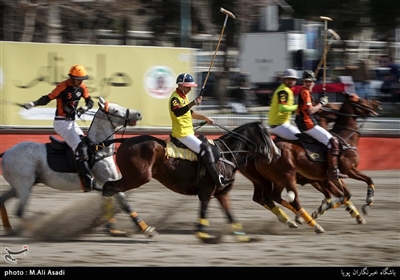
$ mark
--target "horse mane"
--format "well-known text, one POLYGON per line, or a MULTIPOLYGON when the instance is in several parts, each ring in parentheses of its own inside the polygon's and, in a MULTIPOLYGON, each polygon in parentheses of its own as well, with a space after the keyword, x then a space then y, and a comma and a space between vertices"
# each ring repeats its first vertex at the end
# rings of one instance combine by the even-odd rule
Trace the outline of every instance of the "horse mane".
POLYGON ((224 140, 226 140, 232 137, 235 137, 233 136, 241 133, 239 132, 246 130, 250 127, 253 126, 257 126, 262 125, 262 121, 256 121, 252 122, 246 123, 231 130, 225 128, 225 129, 227 132, 221 136, 220 135, 219 139, 224 140))

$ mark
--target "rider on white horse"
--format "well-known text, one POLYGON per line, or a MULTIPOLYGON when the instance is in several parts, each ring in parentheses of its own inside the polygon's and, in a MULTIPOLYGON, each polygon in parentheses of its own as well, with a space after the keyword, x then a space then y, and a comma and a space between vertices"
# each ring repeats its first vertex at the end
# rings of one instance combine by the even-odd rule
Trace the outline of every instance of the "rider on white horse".
POLYGON ((88 160, 88 148, 83 139, 84 135, 83 131, 75 121, 75 114, 81 115, 93 107, 93 102, 86 86, 82 81, 88 79, 87 71, 85 67, 77 64, 71 67, 68 74, 70 78, 59 83, 53 91, 33 102, 27 102, 22 106, 26 109, 30 109, 35 106, 46 105, 52 100, 57 99, 57 104, 54 121, 54 129, 57 134, 62 137, 75 153, 78 172, 81 178, 83 191, 87 192, 92 190, 96 187, 96 183, 90 171, 88 160), (84 98, 86 106, 77 108, 77 107, 82 96, 84 98))

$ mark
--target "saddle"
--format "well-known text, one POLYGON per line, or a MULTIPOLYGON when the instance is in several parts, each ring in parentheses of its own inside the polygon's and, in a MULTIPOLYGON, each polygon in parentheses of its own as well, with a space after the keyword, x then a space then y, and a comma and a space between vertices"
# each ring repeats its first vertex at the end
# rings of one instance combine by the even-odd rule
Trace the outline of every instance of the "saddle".
MULTIPOLYGON (((298 141, 304 149, 308 158, 310 161, 319 162, 326 162, 326 157, 327 147, 323 144, 310 136, 304 133, 299 133, 295 135, 298 137, 298 141)), ((276 139, 285 140, 287 140, 278 136, 276 136, 276 139)))
MULTIPOLYGON (((200 157, 201 156, 195 153, 187 147, 176 138, 171 135, 169 135, 170 138, 165 140, 166 144, 166 156, 173 158, 177 158, 184 159, 192 161, 199 161, 200 157)), ((208 142, 210 145, 212 149, 214 157, 216 162, 219 160, 220 156, 220 152, 218 148, 214 143, 213 140, 209 139, 204 135, 199 135, 198 138, 199 139, 203 142, 208 142)))
MULTIPOLYGON (((46 148, 47 156, 47 162, 51 169, 57 172, 70 173, 77 173, 76 161, 76 157, 74 153, 70 147, 66 143, 66 142, 57 138, 50 134, 50 142, 45 144, 46 148)), ((94 156, 93 149, 89 148, 92 146, 90 142, 86 136, 84 136, 83 139, 87 143, 89 147, 88 151, 89 155, 89 163, 90 169, 94 164, 94 156)))
POLYGON ((296 134, 296 135, 299 139, 297 140, 303 147, 309 160, 317 162, 324 162, 326 161, 326 157, 327 147, 323 144, 310 136, 304 133, 296 134))

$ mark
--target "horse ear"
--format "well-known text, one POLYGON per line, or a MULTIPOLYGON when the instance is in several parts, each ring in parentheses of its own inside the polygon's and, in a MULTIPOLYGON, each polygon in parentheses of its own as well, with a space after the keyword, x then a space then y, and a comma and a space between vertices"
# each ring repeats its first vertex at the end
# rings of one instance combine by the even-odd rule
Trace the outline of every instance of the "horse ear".
POLYGON ((359 96, 356 94, 351 94, 349 99, 351 100, 349 101, 356 102, 356 104, 359 100, 359 96))

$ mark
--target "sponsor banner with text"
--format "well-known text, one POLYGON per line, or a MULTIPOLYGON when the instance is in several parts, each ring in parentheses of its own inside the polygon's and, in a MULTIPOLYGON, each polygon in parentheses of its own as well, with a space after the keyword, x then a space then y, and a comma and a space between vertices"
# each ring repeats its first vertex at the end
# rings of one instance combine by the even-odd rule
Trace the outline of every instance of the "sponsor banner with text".
MULTIPOLYGON (((100 95, 108 101, 126 107, 141 111, 143 119, 138 126, 149 127, 167 127, 171 125, 168 110, 168 99, 175 87, 176 76, 184 72, 193 72, 195 60, 195 49, 184 48, 150 47, 126 46, 109 46, 31 43, 11 42, 0 42, 0 99, 0 127, 52 127, 56 103, 53 99, 47 106, 38 106, 28 111, 17 105, 30 101, 34 101, 43 95, 47 95, 61 81, 68 78, 68 72, 70 67, 75 64, 82 64, 88 69, 89 80, 85 81, 95 103, 93 111, 98 110, 97 100, 100 95)), ((85 116, 85 121, 78 120, 78 124, 84 127, 90 125, 90 116, 85 116)), ((85 104, 82 98, 81 105, 85 104)))

